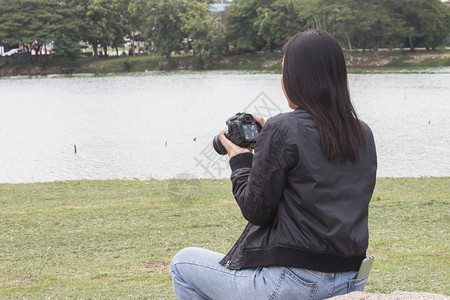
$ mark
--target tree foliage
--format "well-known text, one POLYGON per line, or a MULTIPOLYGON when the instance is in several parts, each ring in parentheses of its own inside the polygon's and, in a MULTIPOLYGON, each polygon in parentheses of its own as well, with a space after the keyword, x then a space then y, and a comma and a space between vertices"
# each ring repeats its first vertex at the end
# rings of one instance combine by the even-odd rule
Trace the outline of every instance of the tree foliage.
POLYGON ((258 29, 254 27, 254 22, 257 17, 257 11, 258 7, 264 7, 267 1, 253 0, 235 0, 227 9, 224 19, 226 30, 226 37, 227 41, 237 53, 252 52, 262 50, 264 46, 264 41, 258 34, 258 29))
POLYGON ((185 8, 185 2, 182 0, 149 0, 145 9, 146 13, 144 18, 143 25, 144 33, 152 44, 157 52, 169 59, 172 52, 180 50, 184 36, 181 29, 181 16, 184 12, 185 8))
POLYGON ((123 13, 128 9, 127 3, 121 0, 90 0, 87 2, 85 18, 87 27, 84 33, 83 39, 90 43, 93 47, 94 53, 94 57, 98 57, 98 45, 100 45, 103 49, 105 57, 107 54, 107 47, 110 46, 115 48, 122 44, 123 44, 123 38, 127 33, 127 23, 123 13))
POLYGON ((445 37, 450 35, 450 8, 439 0, 245 0, 228 1, 228 8, 219 14, 212 11, 209 6, 213 1, 204 0, 1 0, 0 5, 0 44, 20 45, 30 51, 30 59, 34 63, 38 56, 32 58, 30 50, 38 50, 48 42, 54 42, 55 55, 74 58, 80 54, 80 42, 84 41, 93 48, 94 56, 107 55, 107 47, 117 49, 123 45, 125 37, 131 40, 131 53, 135 56, 135 45, 137 40, 145 40, 149 51, 165 56, 169 59, 172 53, 182 50, 193 50, 197 59, 206 62, 228 52, 240 53, 280 49, 289 38, 298 31, 314 28, 320 28, 328 31, 338 38, 345 47, 377 50, 381 47, 409 47, 413 52, 417 46, 434 49, 442 44, 445 37))
POLYGON ((253 26, 257 32, 258 36, 263 40, 267 48, 271 51, 280 47, 294 34, 304 29, 304 24, 301 18, 299 18, 299 7, 295 1, 291 0, 274 0, 276 1, 271 1, 264 7, 258 7, 256 11, 257 12, 257 16, 253 24, 253 26))
POLYGON ((61 22, 54 22, 54 47, 55 55, 61 57, 73 59, 78 57, 80 54, 80 42, 83 36, 83 31, 86 25, 82 18, 83 14, 83 6, 76 0, 64 0, 59 3, 56 10, 55 10, 58 20, 64 20, 61 22))
POLYGON ((211 11, 207 3, 200 1, 192 1, 187 3, 185 12, 181 17, 183 35, 185 36, 184 45, 185 50, 192 48, 196 57, 196 62, 201 65, 211 63, 211 60, 218 58, 225 52, 225 32, 219 16, 217 13, 211 11))
POLYGON ((54 39, 55 33, 55 24, 52 20, 61 18, 55 12, 56 3, 52 1, 36 0, 5 0, 0 5, 0 38, 12 44, 20 44, 28 51, 30 60, 34 65, 39 55, 31 56, 31 50, 38 52, 42 46, 54 39))

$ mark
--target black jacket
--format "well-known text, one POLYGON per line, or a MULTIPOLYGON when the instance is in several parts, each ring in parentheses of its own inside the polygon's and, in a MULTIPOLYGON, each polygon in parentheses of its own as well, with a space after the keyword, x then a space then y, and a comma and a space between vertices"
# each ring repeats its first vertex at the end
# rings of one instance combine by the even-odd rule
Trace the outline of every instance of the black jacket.
POLYGON ((249 222, 239 239, 220 263, 230 269, 238 269, 260 267, 273 265, 302 268, 326 272, 357 271, 368 247, 368 206, 375 186, 377 162, 373 136, 369 127, 362 123, 368 137, 368 146, 359 148, 359 158, 357 162, 336 163, 328 161, 322 151, 319 134, 310 114, 306 110, 299 109, 268 119, 255 145, 254 154, 248 153, 236 155, 230 160, 232 189, 243 215, 249 222))

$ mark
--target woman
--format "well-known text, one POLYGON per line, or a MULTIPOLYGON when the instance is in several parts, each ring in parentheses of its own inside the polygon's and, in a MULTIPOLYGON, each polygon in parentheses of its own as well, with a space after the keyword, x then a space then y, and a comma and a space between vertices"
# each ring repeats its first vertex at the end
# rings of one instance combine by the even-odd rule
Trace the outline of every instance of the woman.
POLYGON ((249 222, 239 239, 226 256, 199 248, 185 248, 172 259, 171 270, 175 291, 179 299, 322 299, 363 289, 368 278, 355 279, 368 245, 368 206, 374 189, 377 163, 374 141, 370 128, 358 119, 350 100, 344 56, 338 42, 327 32, 320 30, 312 30, 297 34, 288 41, 284 48, 283 70, 281 84, 289 106, 293 111, 275 116, 265 121, 260 118, 255 118, 263 127, 252 154, 250 150, 236 146, 220 132, 219 137, 230 158, 232 189, 243 215, 249 222))

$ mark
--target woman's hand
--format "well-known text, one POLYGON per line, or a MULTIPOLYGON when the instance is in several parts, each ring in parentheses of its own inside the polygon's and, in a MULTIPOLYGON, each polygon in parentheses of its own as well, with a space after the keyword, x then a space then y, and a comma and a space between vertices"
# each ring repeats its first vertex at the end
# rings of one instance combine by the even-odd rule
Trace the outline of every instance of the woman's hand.
POLYGON ((264 127, 265 123, 266 122, 264 118, 257 116, 253 115, 253 117, 255 120, 256 121, 262 126, 260 127, 264 127))
MULTIPOLYGON (((221 130, 218 135, 221 142, 227 151, 228 155, 230 159, 234 156, 238 154, 245 153, 251 153, 253 150, 250 148, 243 148, 238 146, 233 143, 228 139, 226 137, 223 130, 221 130)), ((260 127, 264 127, 265 123, 266 122, 264 118, 257 116, 253 115, 253 118, 262 126, 260 127)))
POLYGON ((253 149, 249 148, 243 148, 238 146, 233 143, 227 138, 226 137, 223 130, 221 130, 218 135, 221 142, 227 151, 228 155, 230 159, 236 155, 238 154, 245 153, 251 153, 253 149))

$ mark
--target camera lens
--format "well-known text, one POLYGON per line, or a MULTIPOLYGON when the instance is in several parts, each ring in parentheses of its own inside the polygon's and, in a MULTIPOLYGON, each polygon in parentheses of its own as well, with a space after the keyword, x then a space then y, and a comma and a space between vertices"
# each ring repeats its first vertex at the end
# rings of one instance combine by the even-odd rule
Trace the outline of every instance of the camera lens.
POLYGON ((215 136, 213 140, 213 146, 215 150, 218 154, 223 155, 227 154, 227 151, 221 142, 218 136, 215 136))

